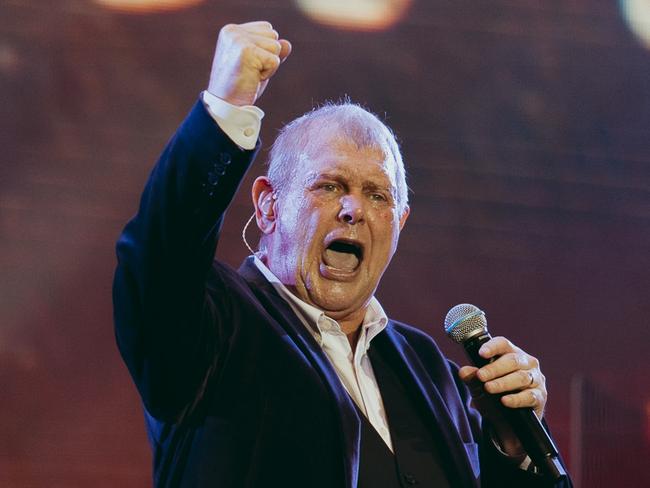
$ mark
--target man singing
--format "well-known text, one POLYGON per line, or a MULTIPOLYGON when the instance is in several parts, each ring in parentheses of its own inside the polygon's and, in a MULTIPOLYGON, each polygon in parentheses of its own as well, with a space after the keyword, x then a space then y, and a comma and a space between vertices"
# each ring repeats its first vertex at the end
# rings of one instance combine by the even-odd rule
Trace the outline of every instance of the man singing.
POLYGON ((473 392, 506 393, 501 402, 508 408, 532 407, 541 419, 548 394, 538 361, 502 337, 489 340, 480 352, 485 358, 500 357, 481 369, 468 366, 459 369, 445 358, 429 335, 388 318, 374 295, 381 278, 392 257, 409 214, 404 165, 394 135, 378 118, 354 104, 330 104, 308 113, 285 126, 272 147, 267 175, 258 177, 251 188, 256 222, 262 236, 257 250, 237 271, 213 259, 224 214, 259 147, 258 136, 263 113, 254 105, 292 48, 266 21, 224 26, 219 35, 209 85, 167 146, 148 180, 137 215, 128 223, 117 244, 118 265, 114 285, 115 324, 119 348, 142 397, 154 459, 154 480, 157 487, 276 487, 289 488, 550 486, 538 475, 518 440, 499 416, 474 410, 466 383, 474 385, 473 392))

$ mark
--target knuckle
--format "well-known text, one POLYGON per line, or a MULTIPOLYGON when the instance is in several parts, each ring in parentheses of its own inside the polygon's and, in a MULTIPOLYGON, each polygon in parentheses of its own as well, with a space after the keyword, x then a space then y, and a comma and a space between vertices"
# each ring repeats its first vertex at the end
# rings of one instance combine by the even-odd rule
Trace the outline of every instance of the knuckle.
POLYGON ((529 365, 528 360, 528 356, 527 358, 526 354, 520 353, 515 354, 518 362, 517 363, 518 367, 523 368, 527 367, 529 365))
POLYGON ((519 359, 517 355, 513 353, 510 353, 506 356, 508 357, 509 365, 510 366, 514 369, 518 369, 520 365, 519 359))
POLYGON ((245 57, 250 58, 255 56, 255 52, 256 50, 254 45, 250 44, 247 44, 242 47, 241 52, 242 56, 245 57))
POLYGON ((269 61, 269 66, 272 70, 276 70, 280 65, 281 61, 278 55, 271 55, 269 61))
POLYGON ((517 408, 521 405, 521 401, 519 397, 516 395, 507 395, 509 396, 505 397, 510 405, 508 405, 512 408, 517 408))
POLYGON ((518 376, 522 385, 524 386, 528 386, 530 382, 531 378, 529 371, 521 370, 519 371, 518 372, 518 376))
POLYGON ((512 342, 505 337, 503 336, 497 336, 496 339, 498 339, 499 344, 508 349, 513 349, 513 345, 512 342))
POLYGON ((272 42, 272 50, 273 54, 278 55, 279 55, 282 49, 282 46, 280 42, 276 40, 272 42))
POLYGON ((493 369, 490 365, 486 365, 488 366, 485 366, 479 370, 480 374, 480 378, 482 381, 486 381, 493 377, 494 376, 493 369))
POLYGON ((230 23, 231 24, 227 24, 221 28, 221 33, 230 35, 234 33, 238 30, 238 26, 234 24, 230 23))

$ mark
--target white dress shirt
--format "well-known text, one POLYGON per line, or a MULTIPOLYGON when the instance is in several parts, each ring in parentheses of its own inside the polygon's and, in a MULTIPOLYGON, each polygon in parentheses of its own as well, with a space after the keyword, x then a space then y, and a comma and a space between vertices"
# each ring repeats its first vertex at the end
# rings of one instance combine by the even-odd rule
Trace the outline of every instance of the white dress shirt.
POLYGON ((290 306, 320 346, 335 370, 343 386, 357 406, 374 427, 389 448, 393 451, 392 443, 386 414, 378 385, 367 353, 372 339, 386 327, 388 319, 379 302, 373 297, 370 302, 363 321, 354 352, 346 335, 336 321, 329 317, 322 311, 298 298, 277 278, 259 258, 255 256, 254 263, 279 294, 290 306))

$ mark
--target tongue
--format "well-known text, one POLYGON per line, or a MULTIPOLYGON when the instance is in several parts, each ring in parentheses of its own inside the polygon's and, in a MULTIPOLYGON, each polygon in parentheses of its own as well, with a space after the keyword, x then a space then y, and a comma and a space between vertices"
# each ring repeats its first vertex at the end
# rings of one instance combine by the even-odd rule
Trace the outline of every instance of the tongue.
POLYGON ((356 255, 352 253, 342 252, 330 249, 326 249, 324 253, 324 257, 323 259, 326 265, 343 271, 352 272, 357 268, 359 261, 356 255))

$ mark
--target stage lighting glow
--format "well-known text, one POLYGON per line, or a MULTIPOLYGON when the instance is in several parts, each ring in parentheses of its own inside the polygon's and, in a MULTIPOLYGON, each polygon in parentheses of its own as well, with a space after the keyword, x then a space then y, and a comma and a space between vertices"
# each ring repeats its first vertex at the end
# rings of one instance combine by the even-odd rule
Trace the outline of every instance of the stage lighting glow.
POLYGON ((623 16, 623 17, 631 30, 646 48, 650 49, 650 0, 620 0, 620 4, 623 16))
POLYGON ((0 43, 0 73, 7 74, 11 74, 18 71, 19 65, 19 59, 18 55, 16 51, 13 47, 8 44, 0 43))
POLYGON ((346 30, 371 31, 383 30, 391 27, 403 18, 413 0, 295 0, 298 7, 305 15, 314 21, 324 25, 346 30))
POLYGON ((109 9, 129 13, 142 13, 161 12, 181 9, 193 6, 203 2, 205 0, 94 0, 94 2, 109 9))

